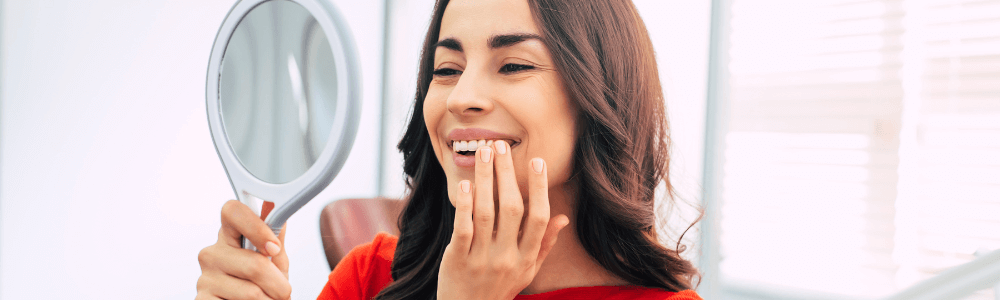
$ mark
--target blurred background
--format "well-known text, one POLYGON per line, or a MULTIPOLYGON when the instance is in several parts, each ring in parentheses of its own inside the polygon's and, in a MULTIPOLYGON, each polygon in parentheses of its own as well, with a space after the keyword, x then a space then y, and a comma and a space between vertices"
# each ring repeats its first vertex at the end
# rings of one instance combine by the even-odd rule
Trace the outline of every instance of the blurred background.
MULTIPOLYGON (((655 47, 670 120, 674 148, 670 173, 682 205, 665 208, 664 241, 672 246, 678 233, 705 208, 707 218, 684 239, 705 276, 699 291, 708 299, 869 299, 890 297, 920 282, 1000 248, 1000 0, 635 0, 655 47)), ((136 1, 1 0, 0 5, 0 299, 192 299, 199 274, 197 252, 217 240, 220 206, 234 195, 209 136, 205 108, 205 75, 214 36, 233 1, 152 0, 136 1)), ((433 6, 433 0, 332 1, 342 11, 359 47, 364 101, 359 132, 348 162, 330 186, 289 220, 286 241, 294 299, 315 299, 330 273, 319 238, 318 217, 323 206, 340 198, 403 197, 402 157, 395 149, 412 104, 420 44, 433 6)), ((986 286, 965 299, 995 299, 994 289, 986 286)), ((979 267, 999 269, 997 260, 979 267)))

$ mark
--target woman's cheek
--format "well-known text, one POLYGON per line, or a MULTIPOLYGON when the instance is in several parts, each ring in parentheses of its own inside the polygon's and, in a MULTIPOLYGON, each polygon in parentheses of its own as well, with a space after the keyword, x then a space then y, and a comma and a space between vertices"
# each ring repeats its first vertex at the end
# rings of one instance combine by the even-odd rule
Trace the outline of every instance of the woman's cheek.
POLYGON ((560 136, 553 139, 553 146, 546 160, 546 168, 548 168, 548 178, 550 186, 563 184, 567 181, 572 170, 573 158, 573 150, 575 143, 575 139, 565 136, 560 136))
POLYGON ((444 112, 443 110, 444 106, 431 90, 428 93, 423 104, 423 114, 425 125, 436 157, 439 163, 441 163, 443 159, 443 149, 445 149, 444 145, 440 145, 441 140, 439 136, 439 128, 444 112))

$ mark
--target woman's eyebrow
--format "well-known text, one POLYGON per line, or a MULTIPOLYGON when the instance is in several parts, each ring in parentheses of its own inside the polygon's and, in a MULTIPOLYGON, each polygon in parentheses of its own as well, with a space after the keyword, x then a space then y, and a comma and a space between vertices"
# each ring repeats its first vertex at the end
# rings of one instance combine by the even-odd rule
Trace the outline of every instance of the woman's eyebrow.
POLYGON ((439 41, 433 45, 435 50, 438 47, 445 47, 445 48, 460 52, 463 52, 462 46, 461 42, 453 38, 446 38, 446 39, 439 41))
POLYGON ((541 37, 539 35, 530 33, 516 33, 512 34, 506 34, 494 35, 489 38, 488 43, 489 48, 494 49, 502 48, 511 46, 516 44, 530 39, 534 39, 541 40, 541 37))
MULTIPOLYGON (((511 46, 524 41, 532 39, 541 40, 540 35, 529 33, 514 33, 512 34, 504 34, 494 35, 489 38, 487 44, 490 49, 497 49, 511 46)), ((462 43, 454 38, 446 38, 434 44, 433 48, 442 47, 459 52, 463 52, 462 43)))

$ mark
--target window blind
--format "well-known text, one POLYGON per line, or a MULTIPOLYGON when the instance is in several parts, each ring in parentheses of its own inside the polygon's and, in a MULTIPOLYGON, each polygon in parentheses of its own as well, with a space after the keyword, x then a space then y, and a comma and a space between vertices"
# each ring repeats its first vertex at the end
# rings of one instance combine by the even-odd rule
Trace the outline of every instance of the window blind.
MULTIPOLYGON (((976 251, 1000 249, 1000 0, 812 1, 768 0, 733 0, 730 43, 730 100, 723 180, 721 273, 725 279, 853 296, 876 297, 887 295, 973 258, 976 251)), ((993 299, 992 289, 973 294, 969 299, 993 299)))
POLYGON ((850 1, 734 0, 730 46, 730 98, 723 181, 721 229, 722 258, 720 268, 724 279, 855 296, 874 296, 890 292, 897 268, 893 260, 894 224, 899 141, 904 91, 900 74, 902 66, 903 3, 899 1, 850 1))
MULTIPOLYGON (((934 275, 950 267, 973 260, 975 251, 1000 249, 1000 1, 915 0, 909 7, 914 11, 914 28, 912 62, 919 77, 911 80, 906 104, 912 111, 905 121, 912 126, 911 132, 904 132, 909 140, 900 153, 901 169, 909 171, 901 178, 900 189, 904 191, 898 199, 901 215, 910 216, 897 222, 902 229, 896 238, 900 245, 895 255, 900 266, 897 285, 906 285, 934 275)), ((968 299, 994 299, 993 290, 983 290, 968 299)))

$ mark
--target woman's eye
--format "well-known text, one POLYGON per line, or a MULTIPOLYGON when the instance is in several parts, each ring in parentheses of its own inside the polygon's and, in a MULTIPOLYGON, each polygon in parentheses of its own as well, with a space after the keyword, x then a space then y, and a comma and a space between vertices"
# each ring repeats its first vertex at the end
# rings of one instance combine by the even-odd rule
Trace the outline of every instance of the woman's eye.
POLYGON ((460 71, 454 69, 448 68, 441 68, 434 70, 433 75, 436 76, 449 76, 453 75, 460 74, 460 71))
POLYGON ((501 73, 514 73, 526 70, 529 70, 534 68, 534 66, 518 64, 509 63, 509 64, 504 65, 500 70, 501 73))

